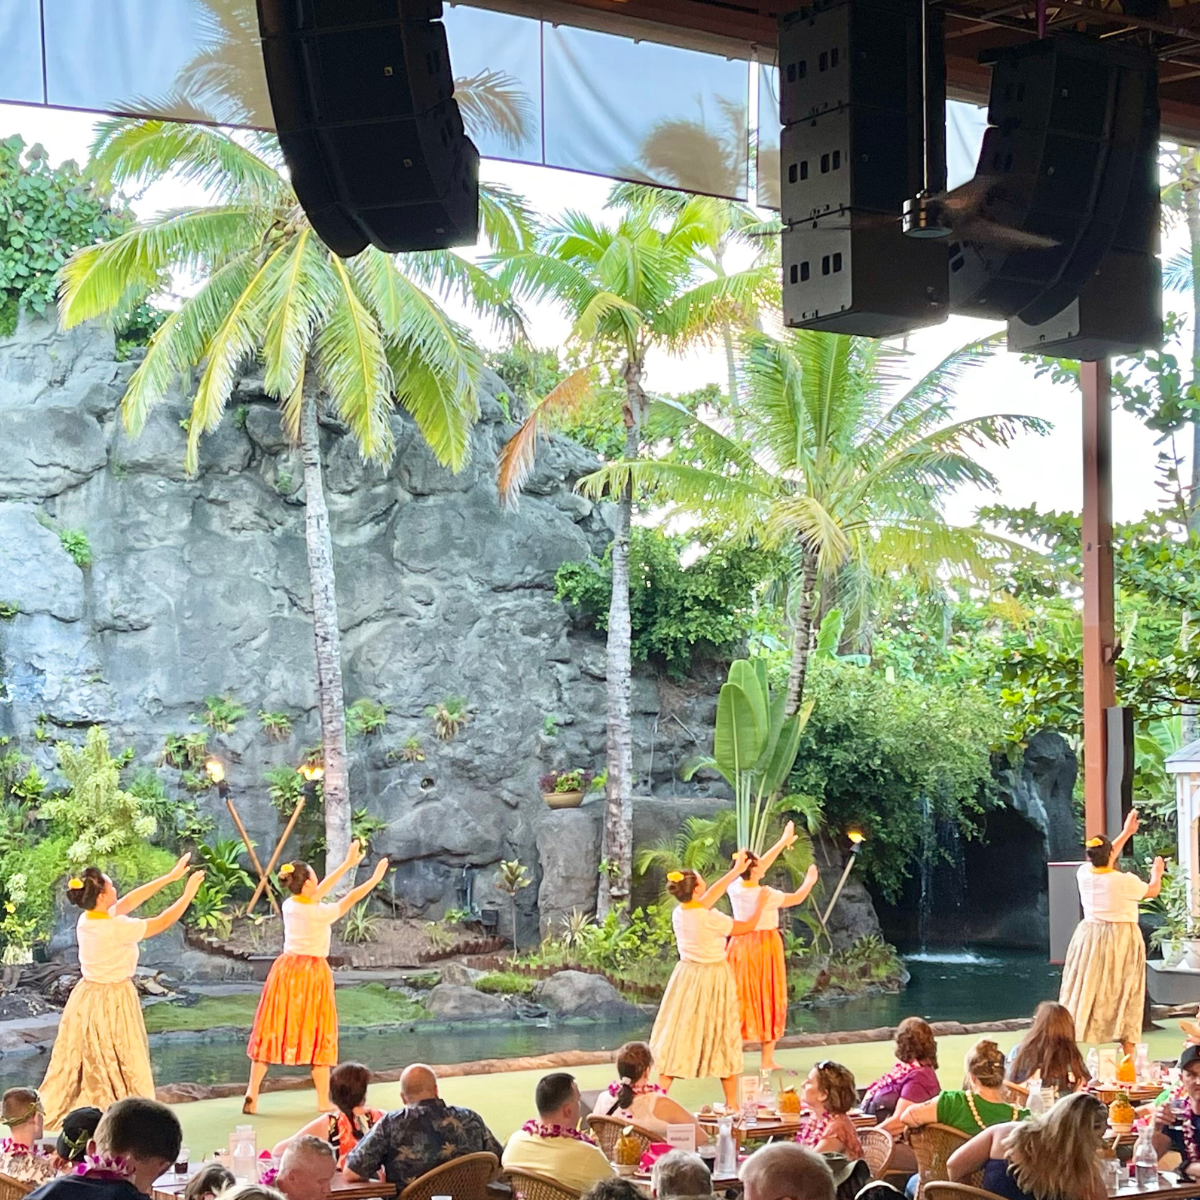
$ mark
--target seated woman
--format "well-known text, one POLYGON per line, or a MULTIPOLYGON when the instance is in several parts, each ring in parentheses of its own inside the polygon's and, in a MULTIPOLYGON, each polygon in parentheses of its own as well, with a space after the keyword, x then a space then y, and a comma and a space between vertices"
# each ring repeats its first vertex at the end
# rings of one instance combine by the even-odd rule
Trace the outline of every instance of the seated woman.
POLYGON ((857 1091, 854 1076, 844 1065, 828 1060, 822 1060, 813 1067, 803 1085, 802 1100, 806 1111, 795 1139, 801 1145, 820 1153, 842 1154, 849 1159, 862 1159, 863 1151, 853 1122, 847 1114, 857 1101, 857 1091))
POLYGON ((967 1053, 965 1063, 968 1087, 963 1090, 943 1091, 936 1099, 906 1108, 903 1113, 884 1122, 882 1127, 895 1137, 904 1131, 935 1123, 951 1126, 970 1136, 998 1123, 1022 1120, 1028 1116, 1028 1111, 1007 1101, 1005 1085, 1005 1057, 994 1040, 981 1038, 967 1053))
POLYGON ((43 1109, 39 1093, 33 1088, 16 1087, 5 1091, 0 1102, 0 1121, 9 1128, 8 1136, 0 1141, 0 1172, 26 1183, 39 1185, 52 1179, 59 1173, 52 1157, 41 1150, 36 1144, 43 1134, 43 1109))
POLYGON ((343 1167, 349 1154, 384 1114, 382 1110, 366 1107, 366 1097, 371 1071, 361 1063, 349 1062, 336 1065, 330 1075, 330 1099, 339 1111, 319 1116, 292 1135, 275 1145, 272 1154, 279 1159, 292 1140, 302 1136, 313 1136, 330 1143, 334 1150, 339 1171, 343 1167))
POLYGON ((1103 1200, 1108 1195, 1097 1168, 1097 1157, 1107 1125, 1106 1105, 1088 1093, 1075 1093, 1061 1100, 1043 1115, 1029 1121, 998 1124, 976 1135, 948 1158, 949 1180, 961 1182, 982 1168, 982 1189, 1010 1200, 1103 1200))
POLYGON ((231 1171, 220 1163, 209 1163, 189 1180, 182 1194, 184 1200, 214 1200, 220 1195, 235 1186, 236 1180, 231 1171))
POLYGON ((1075 1039, 1074 1019, 1068 1009, 1054 1001, 1044 1001, 1038 1005, 1029 1031, 1011 1056, 1007 1073, 1008 1081, 1022 1084, 1035 1075, 1039 1076, 1043 1087, 1054 1087, 1063 1095, 1074 1092, 1086 1085, 1090 1076, 1075 1039))
POLYGON ((619 1048, 616 1057, 616 1065, 619 1081, 609 1086, 607 1092, 602 1092, 592 1111, 596 1116, 615 1116, 628 1121, 661 1138, 665 1137, 667 1125, 693 1124, 697 1128, 697 1146, 708 1140, 706 1133, 690 1112, 648 1079, 654 1061, 649 1045, 643 1042, 629 1042, 619 1048))
POLYGON ((882 1119, 900 1115, 907 1109, 935 1098, 942 1090, 936 1072, 938 1065, 936 1041, 929 1023, 918 1017, 909 1017, 902 1021, 896 1032, 894 1053, 899 1064, 866 1088, 861 1107, 863 1111, 882 1119))

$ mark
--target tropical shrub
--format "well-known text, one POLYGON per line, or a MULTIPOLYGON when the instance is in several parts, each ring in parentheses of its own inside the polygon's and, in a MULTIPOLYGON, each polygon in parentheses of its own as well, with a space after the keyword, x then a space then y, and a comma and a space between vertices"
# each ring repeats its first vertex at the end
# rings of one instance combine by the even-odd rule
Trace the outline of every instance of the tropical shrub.
POLYGON ((378 732, 383 729, 386 723, 387 711, 384 705, 373 699, 364 697, 353 702, 346 710, 346 725, 347 733, 352 736, 367 736, 378 732))

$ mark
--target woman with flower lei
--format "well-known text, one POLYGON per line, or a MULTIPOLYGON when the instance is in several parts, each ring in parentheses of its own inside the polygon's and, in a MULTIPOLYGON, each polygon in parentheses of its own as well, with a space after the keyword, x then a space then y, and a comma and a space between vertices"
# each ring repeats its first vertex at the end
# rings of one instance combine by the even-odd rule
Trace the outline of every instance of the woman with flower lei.
POLYGON ((247 1051, 251 1061, 250 1079, 243 1105, 244 1114, 256 1113, 258 1094, 270 1064, 310 1065, 319 1113, 330 1109, 330 1073, 338 1058, 338 1032, 333 979, 328 963, 332 926, 381 882, 389 866, 386 858, 379 860, 370 878, 335 902, 323 902, 345 873, 355 871, 365 854, 357 841, 352 842, 346 859, 321 881, 308 863, 298 860, 282 865, 278 876, 290 894, 283 904, 284 949, 271 968, 256 1013, 247 1051))
POLYGON ((1161 1155, 1171 1148, 1182 1156, 1181 1171, 1193 1179, 1200 1179, 1200 1131, 1197 1127, 1200 1122, 1200 1045, 1188 1044, 1184 1049, 1179 1060, 1181 1083, 1167 1105, 1160 1107, 1155 1114, 1156 1131, 1155 1144, 1161 1155))
POLYGON ((18 1087, 7 1090, 0 1099, 0 1120, 9 1130, 8 1136, 0 1140, 0 1172, 13 1178, 36 1185, 47 1181, 57 1174, 56 1165, 52 1157, 44 1153, 36 1144, 44 1133, 42 1104, 37 1090, 18 1087))
POLYGON ((795 1139, 797 1143, 817 1152, 840 1154, 849 1159, 862 1159, 863 1151, 854 1124, 848 1113, 857 1101, 857 1090, 853 1074, 844 1065, 823 1059, 812 1068, 803 1085, 802 1100, 806 1111, 795 1139))
POLYGON ((616 1056, 616 1066, 619 1079, 600 1095, 593 1109, 593 1115, 618 1117, 637 1126, 661 1140, 665 1137, 668 1125, 692 1124, 696 1126, 698 1146, 707 1140, 707 1133, 691 1113, 675 1100, 671 1099, 663 1089, 648 1080, 654 1059, 649 1045, 643 1042, 631 1042, 619 1047, 616 1056))
POLYGON ((204 879, 202 870, 189 874, 180 898, 155 917, 141 918, 129 915, 165 887, 187 876, 190 854, 183 855, 169 873, 119 897, 112 880, 97 867, 89 867, 68 881, 66 899, 82 911, 76 925, 81 980, 71 992, 60 1022, 48 1070, 40 1088, 47 1128, 58 1129, 67 1112, 79 1106, 92 1106, 102 1109, 128 1096, 154 1096, 155 1090, 149 1057, 148 1038, 133 977, 137 967, 140 941, 163 932, 182 917, 204 879))
POLYGON ((896 1031, 894 1049, 897 1065, 867 1087, 861 1105, 863 1111, 882 1119, 891 1116, 900 1116, 906 1108, 934 1099, 942 1089, 936 1072, 938 1064, 936 1040, 928 1023, 918 1016, 902 1020, 896 1031))

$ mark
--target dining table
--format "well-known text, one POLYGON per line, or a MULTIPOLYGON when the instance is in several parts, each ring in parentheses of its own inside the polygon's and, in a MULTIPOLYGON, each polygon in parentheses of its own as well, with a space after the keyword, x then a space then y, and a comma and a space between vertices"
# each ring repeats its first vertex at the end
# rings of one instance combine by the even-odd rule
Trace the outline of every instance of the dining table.
POLYGON ((1200 1196, 1200 1181, 1190 1180, 1183 1181, 1173 1172, 1166 1173, 1160 1172, 1154 1185, 1141 1187, 1131 1180, 1123 1184, 1115 1193, 1110 1191, 1109 1196, 1114 1196, 1119 1200, 1134 1200, 1139 1197, 1143 1200, 1191 1200, 1200 1196))
MULTIPOLYGON (((381 1200, 397 1195, 396 1185, 383 1181, 351 1181, 339 1172, 334 1175, 326 1195, 332 1200, 381 1200)), ((208 1164, 197 1163, 190 1165, 186 1176, 172 1171, 161 1176, 154 1182, 152 1200, 179 1200, 190 1178, 208 1164)))

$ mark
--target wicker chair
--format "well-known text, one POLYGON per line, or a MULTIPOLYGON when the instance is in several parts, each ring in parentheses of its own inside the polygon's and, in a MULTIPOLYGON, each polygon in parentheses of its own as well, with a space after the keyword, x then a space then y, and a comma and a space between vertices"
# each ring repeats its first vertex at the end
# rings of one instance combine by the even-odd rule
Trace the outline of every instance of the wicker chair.
POLYGON ((534 1172, 509 1168, 506 1173, 511 1185, 514 1200, 579 1200, 580 1193, 567 1188, 550 1178, 534 1172))
POLYGON ((495 1155, 487 1152, 479 1152, 458 1157, 427 1172, 406 1186, 400 1193, 399 1200, 430 1200, 434 1196, 451 1196, 456 1200, 486 1200, 487 1184, 498 1174, 499 1162, 495 1155))
POLYGON ((20 1180, 0 1172, 0 1200, 20 1200, 34 1190, 37 1184, 20 1180))
POLYGON ((870 1169, 872 1178, 877 1180, 882 1179, 889 1173, 889 1165, 892 1159, 895 1143, 891 1135, 882 1128, 876 1127, 859 1131, 859 1139, 863 1149, 863 1157, 870 1169))
POLYGON ((961 1183, 945 1181, 934 1181, 929 1183, 923 1191, 926 1200, 994 1200, 995 1194, 977 1187, 961 1183))
POLYGON ((929 1181, 947 1181, 947 1162, 952 1153, 969 1140, 968 1136, 956 1128, 938 1123, 933 1123, 910 1130, 907 1138, 917 1161, 919 1182, 918 1195, 922 1195, 924 1186, 929 1181))
POLYGON ((595 1137, 606 1157, 612 1162, 617 1140, 625 1128, 631 1128, 633 1136, 640 1141, 639 1155, 644 1153, 653 1142, 662 1140, 647 1130, 620 1118, 609 1116, 593 1115, 586 1118, 590 1131, 595 1137))

